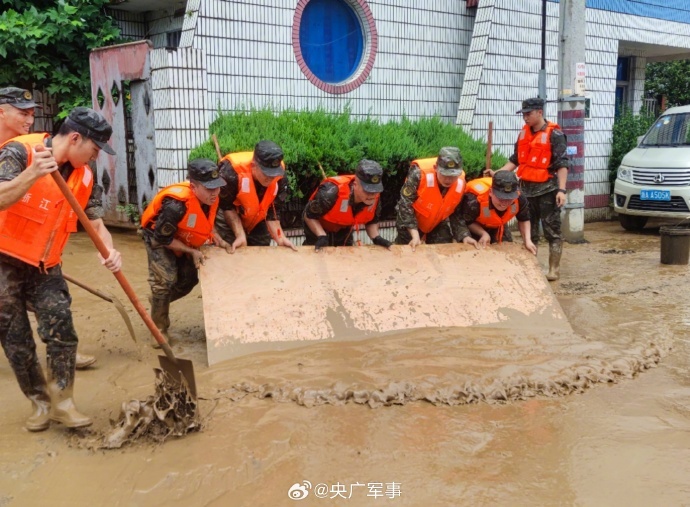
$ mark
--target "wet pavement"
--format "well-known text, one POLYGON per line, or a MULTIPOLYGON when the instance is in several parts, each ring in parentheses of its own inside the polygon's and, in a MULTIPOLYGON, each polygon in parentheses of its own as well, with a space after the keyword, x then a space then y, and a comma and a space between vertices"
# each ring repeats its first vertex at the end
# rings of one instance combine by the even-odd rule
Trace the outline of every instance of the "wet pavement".
MULTIPOLYGON (((153 394, 155 357, 144 325, 130 312, 140 344, 134 345, 115 307, 73 286, 75 323, 80 337, 80 350, 97 355, 96 367, 78 374, 75 392, 78 407, 95 419, 93 430, 79 433, 56 426, 34 435, 21 428, 31 406, 20 392, 6 361, 0 362, 0 385, 5 396, 0 421, 0 506, 80 505, 253 506, 283 505, 338 506, 580 505, 585 506, 690 505, 690 347, 686 332, 690 323, 690 305, 687 300, 689 267, 660 265, 658 230, 650 229, 640 234, 627 233, 616 223, 586 224, 586 245, 565 245, 561 280, 552 287, 576 333, 543 333, 538 329, 413 330, 379 340, 321 344, 279 353, 265 352, 207 367, 200 290, 171 306, 172 328, 180 338, 174 347, 177 356, 194 359, 202 414, 207 418, 204 431, 158 445, 144 440, 115 451, 93 450, 91 443, 108 430, 124 402, 153 394)), ((65 273, 127 301, 112 275, 100 266, 87 237, 80 233, 71 240, 64 258, 65 273)), ((140 239, 134 234, 116 234, 115 241, 125 260, 124 272, 144 302, 148 293, 145 252, 140 239)), ((542 246, 538 257, 545 268, 548 251, 542 246)))

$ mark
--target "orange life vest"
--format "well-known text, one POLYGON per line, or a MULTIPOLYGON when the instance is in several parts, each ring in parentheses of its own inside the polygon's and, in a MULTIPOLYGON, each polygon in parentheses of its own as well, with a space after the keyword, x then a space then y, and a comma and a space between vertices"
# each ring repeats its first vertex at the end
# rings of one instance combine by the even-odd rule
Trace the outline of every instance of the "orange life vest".
MULTIPOLYGON (((234 203, 235 206, 241 206, 240 213, 240 217, 244 230, 248 233, 257 225, 265 219, 269 208, 276 198, 278 191, 278 183, 282 176, 277 177, 273 179, 266 190, 261 202, 259 201, 252 174, 252 168, 253 152, 239 152, 226 155, 222 160, 229 160, 233 168, 237 173, 239 178, 238 185, 238 193, 234 203)), ((281 165, 284 171, 286 167, 282 161, 281 165)))
MULTIPOLYGON (((351 183, 355 177, 354 175, 342 175, 326 178, 323 182, 329 182, 338 185, 338 197, 335 205, 326 213, 319 220, 324 229, 328 232, 336 232, 348 226, 358 230, 359 225, 368 223, 375 218, 375 213, 379 200, 379 195, 377 195, 375 202, 370 206, 364 208, 358 213, 355 216, 350 205, 351 183)), ((310 201, 313 200, 319 188, 310 196, 310 201)))
POLYGON ((495 210, 490 207, 490 191, 492 184, 492 178, 486 177, 470 181, 467 185, 467 191, 475 195, 480 205, 480 213, 476 220, 481 225, 485 228, 494 229, 498 229, 497 236, 498 243, 502 242, 504 227, 511 219, 517 215, 519 208, 517 199, 515 199, 501 217, 495 210))
POLYGON ((421 177, 417 192, 418 198, 413 204, 418 225, 418 229, 424 233, 430 232, 453 213, 460 203, 466 187, 465 173, 463 171, 454 185, 442 196, 436 174, 436 157, 416 160, 411 163, 421 169, 421 177))
POLYGON ((190 247, 198 248, 212 238, 213 224, 219 202, 218 199, 214 202, 207 217, 202 208, 200 202, 191 189, 189 181, 185 181, 166 187, 159 192, 143 213, 141 221, 145 229, 150 223, 155 230, 154 218, 158 215, 164 197, 170 197, 185 203, 187 212, 178 224, 178 228, 174 237, 190 247))
MULTIPOLYGON (((11 256, 31 265, 46 269, 61 263, 61 254, 71 233, 76 232, 78 218, 52 177, 46 174, 37 180, 20 200, 8 208, 0 212, 0 252, 11 256)), ((67 180, 67 184, 83 209, 88 202, 94 182, 93 174, 88 165, 74 169, 67 180)), ((44 132, 15 137, 2 144, 0 149, 11 142, 19 142, 25 145, 28 155, 27 168, 31 165, 33 157, 33 147, 44 142, 49 135, 44 132)))
POLYGON ((551 122, 547 122, 546 128, 540 132, 533 133, 528 125, 524 126, 519 136, 517 146, 518 162, 519 166, 517 170, 517 174, 520 179, 530 182, 545 182, 552 176, 548 169, 551 163, 551 158, 552 152, 550 140, 551 134, 554 129, 560 129, 558 124, 551 122))

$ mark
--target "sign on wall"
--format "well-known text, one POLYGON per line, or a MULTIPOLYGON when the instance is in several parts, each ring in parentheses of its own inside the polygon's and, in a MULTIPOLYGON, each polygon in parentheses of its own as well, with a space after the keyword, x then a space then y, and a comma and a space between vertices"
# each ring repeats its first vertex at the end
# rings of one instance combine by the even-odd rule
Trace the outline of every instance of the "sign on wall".
POLYGON ((579 96, 584 96, 586 89, 585 83, 586 75, 586 70, 585 63, 577 63, 576 66, 575 91, 574 95, 579 96))

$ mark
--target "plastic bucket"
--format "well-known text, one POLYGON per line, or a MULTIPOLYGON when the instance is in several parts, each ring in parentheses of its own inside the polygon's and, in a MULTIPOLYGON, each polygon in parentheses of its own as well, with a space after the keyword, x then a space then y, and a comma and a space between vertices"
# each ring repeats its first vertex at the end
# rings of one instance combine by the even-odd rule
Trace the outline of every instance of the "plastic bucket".
POLYGON ((680 265, 687 265, 690 257, 690 228, 683 226, 664 226, 660 228, 661 246, 660 261, 663 264, 680 265))

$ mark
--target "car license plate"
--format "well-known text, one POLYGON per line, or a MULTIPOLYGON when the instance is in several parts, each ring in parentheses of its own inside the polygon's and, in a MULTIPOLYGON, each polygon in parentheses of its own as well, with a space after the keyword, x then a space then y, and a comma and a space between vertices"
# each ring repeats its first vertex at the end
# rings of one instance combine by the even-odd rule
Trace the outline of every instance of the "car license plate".
POLYGON ((665 201, 670 201, 671 199, 670 190, 664 190, 642 189, 640 195, 640 200, 665 201))

